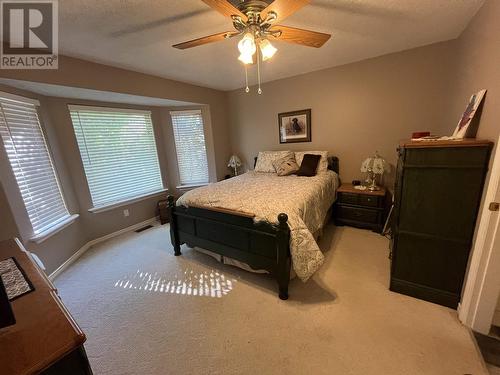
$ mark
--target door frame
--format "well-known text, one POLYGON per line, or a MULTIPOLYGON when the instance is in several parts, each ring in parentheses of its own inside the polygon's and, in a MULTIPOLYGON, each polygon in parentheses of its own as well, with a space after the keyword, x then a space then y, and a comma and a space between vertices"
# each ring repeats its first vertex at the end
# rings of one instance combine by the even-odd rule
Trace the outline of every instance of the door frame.
POLYGON ((493 212, 488 209, 488 205, 500 197, 500 155, 499 138, 493 160, 485 197, 483 201, 481 215, 475 239, 471 258, 461 302, 458 307, 458 315, 461 322, 475 331, 484 334, 489 334, 500 290, 500 221, 499 212, 493 212))

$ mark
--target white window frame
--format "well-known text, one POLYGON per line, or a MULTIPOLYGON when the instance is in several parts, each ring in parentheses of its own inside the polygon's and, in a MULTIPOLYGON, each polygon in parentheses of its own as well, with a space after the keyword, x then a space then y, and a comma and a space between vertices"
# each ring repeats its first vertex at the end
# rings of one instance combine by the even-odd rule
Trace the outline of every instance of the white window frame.
POLYGON ((28 237, 29 240, 39 244, 56 234, 74 222, 80 216, 77 214, 71 214, 67 204, 64 192, 60 182, 58 171, 55 165, 51 148, 47 138, 42 119, 39 113, 40 102, 35 99, 0 91, 0 96, 9 99, 33 105, 37 113, 38 123, 48 155, 49 160, 62 201, 67 212, 67 215, 57 220, 49 227, 45 230, 35 234, 33 226, 29 217, 25 202, 21 192, 3 141, 0 136, 0 150, 2 153, 0 160, 5 160, 4 164, 6 168, 0 168, 0 174, 4 183, 4 189, 12 207, 16 209, 12 210, 22 237, 28 237))
POLYGON ((202 108, 186 108, 182 109, 173 109, 169 110, 170 121, 172 128, 173 142, 175 153, 177 169, 179 183, 176 187, 177 190, 186 191, 198 187, 205 186, 209 184, 211 179, 210 175, 209 156, 209 146, 207 142, 206 131, 206 120, 204 112, 202 108), (175 132, 173 119, 172 115, 173 113, 178 114, 190 114, 195 113, 200 115, 202 120, 202 128, 204 140, 205 148, 205 152, 207 171, 207 181, 199 183, 181 183, 181 175, 178 156, 177 145, 175 139, 175 132))
MULTIPOLYGON (((114 107, 107 107, 83 105, 68 104, 68 109, 71 118, 71 111, 82 111, 115 112, 147 115, 150 116, 153 134, 155 149, 155 154, 157 158, 162 188, 154 191, 147 192, 138 196, 131 197, 114 201, 100 205, 96 205, 91 194, 90 196, 92 203, 92 207, 88 209, 89 212, 94 213, 99 213, 104 212, 127 205, 145 200, 157 196, 163 195, 167 190, 159 159, 156 134, 154 132, 154 124, 152 118, 152 112, 148 110, 114 107)), ((76 134, 74 130, 75 124, 72 123, 73 129, 78 146, 79 154, 84 171, 86 181, 90 192, 90 187, 86 173, 84 164, 78 142, 76 134)))

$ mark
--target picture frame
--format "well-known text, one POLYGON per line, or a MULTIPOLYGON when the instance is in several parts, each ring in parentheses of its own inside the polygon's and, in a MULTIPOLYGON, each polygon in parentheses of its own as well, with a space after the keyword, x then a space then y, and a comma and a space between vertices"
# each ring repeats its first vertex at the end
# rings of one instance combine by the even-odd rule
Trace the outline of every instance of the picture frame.
POLYGON ((281 113, 278 114, 279 137, 280 144, 287 143, 311 142, 311 109, 306 109, 289 112, 281 113))
POLYGON ((461 117, 459 122, 452 136, 453 139, 473 138, 476 136, 478 124, 477 122, 481 112, 483 100, 487 91, 488 90, 483 89, 476 93, 471 96, 468 103, 466 109, 461 117), (470 125, 476 120, 473 127, 470 125))

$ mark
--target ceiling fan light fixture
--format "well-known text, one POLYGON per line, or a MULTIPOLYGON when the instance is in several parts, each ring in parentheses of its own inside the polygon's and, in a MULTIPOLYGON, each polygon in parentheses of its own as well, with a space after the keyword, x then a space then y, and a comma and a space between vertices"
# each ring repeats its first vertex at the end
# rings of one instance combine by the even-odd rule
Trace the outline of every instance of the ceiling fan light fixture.
POLYGON ((242 62, 242 63, 247 65, 252 64, 253 64, 253 56, 251 54, 247 54, 241 53, 238 59, 238 60, 242 62))
POLYGON ((276 52, 277 52, 277 48, 274 47, 269 40, 265 39, 264 39, 260 41, 259 46, 262 53, 262 60, 265 61, 273 57, 276 52))
POLYGON ((243 35, 238 44, 239 55, 238 60, 244 63, 246 87, 245 91, 249 93, 248 80, 248 69, 250 64, 256 64, 258 85, 258 94, 262 94, 261 83, 261 62, 271 59, 277 51, 267 38, 272 38, 305 46, 319 48, 330 39, 331 35, 314 31, 285 26, 277 24, 311 2, 311 0, 201 0, 206 4, 223 15, 231 18, 235 31, 228 31, 199 38, 173 45, 176 49, 186 49, 243 35))
POLYGON ((256 46, 253 34, 251 33, 246 33, 243 37, 238 44, 238 48, 242 56, 243 55, 248 56, 252 56, 256 51, 256 46))

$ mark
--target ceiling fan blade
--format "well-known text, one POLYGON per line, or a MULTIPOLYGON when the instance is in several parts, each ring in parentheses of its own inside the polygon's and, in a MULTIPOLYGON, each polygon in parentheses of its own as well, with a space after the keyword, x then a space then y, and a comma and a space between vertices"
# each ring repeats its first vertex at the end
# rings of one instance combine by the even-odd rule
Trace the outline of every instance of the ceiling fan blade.
POLYGON ((225 16, 230 17, 234 15, 240 16, 243 21, 247 21, 247 17, 240 11, 226 0, 202 0, 202 1, 213 9, 225 16))
POLYGON ((330 39, 331 35, 323 33, 307 30, 284 26, 277 25, 270 28, 270 31, 274 32, 281 31, 281 35, 277 34, 274 36, 277 40, 318 48, 322 46, 330 39))
POLYGON ((261 12, 261 18, 266 19, 268 12, 272 11, 277 14, 277 18, 272 22, 278 22, 291 15, 297 11, 301 8, 310 3, 310 0, 275 0, 261 12))
POLYGON ((239 34, 238 32, 224 32, 216 34, 199 38, 185 42, 173 45, 174 48, 181 49, 185 49, 194 47, 210 43, 221 41, 239 34))

